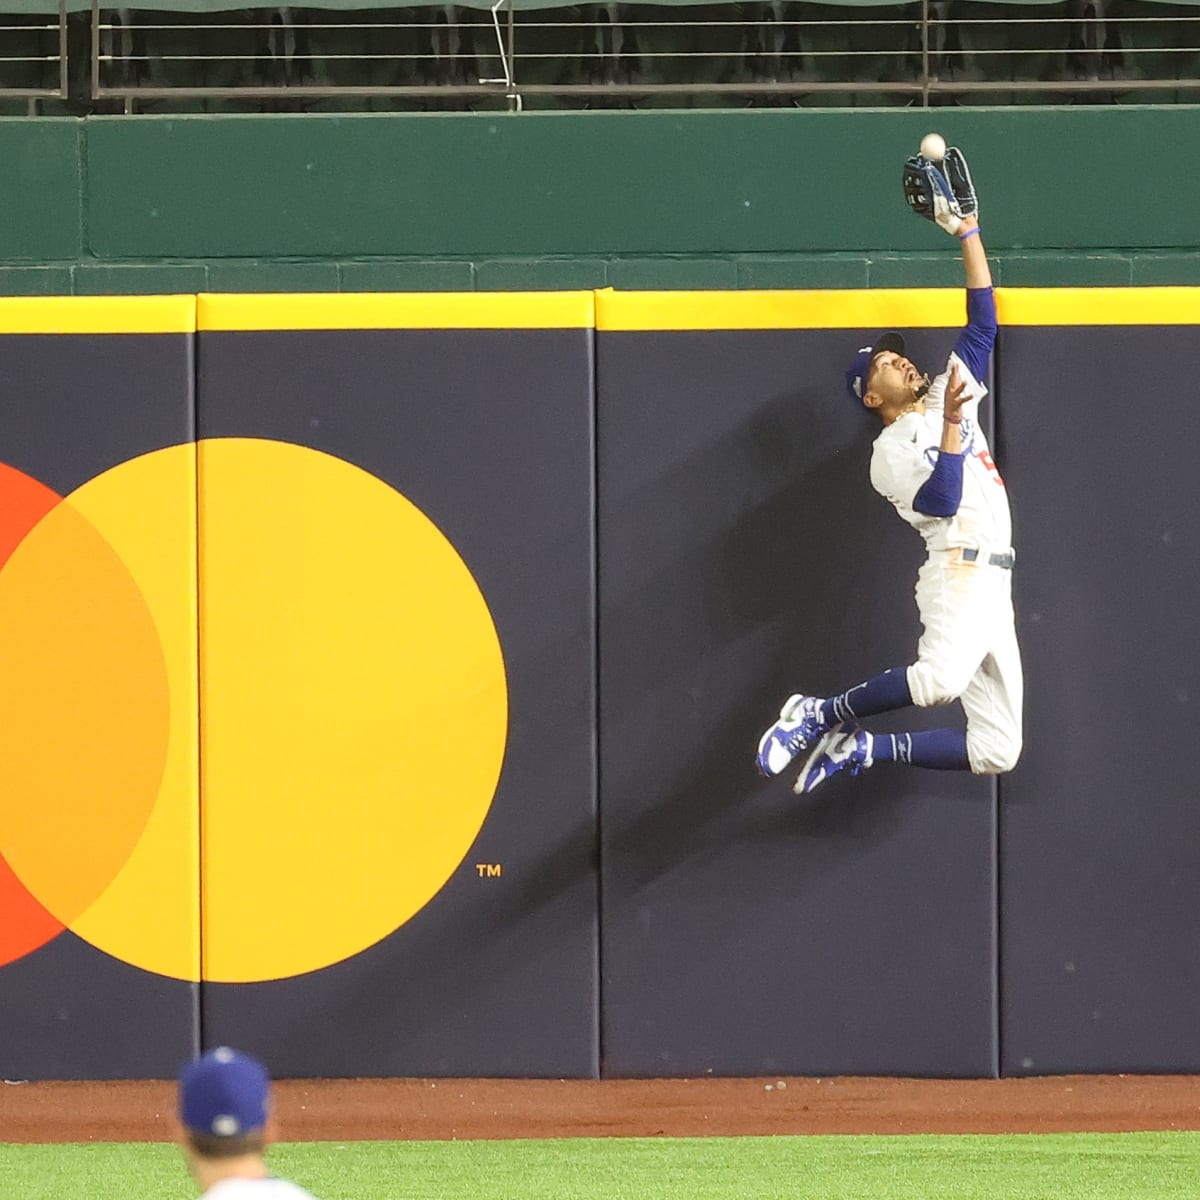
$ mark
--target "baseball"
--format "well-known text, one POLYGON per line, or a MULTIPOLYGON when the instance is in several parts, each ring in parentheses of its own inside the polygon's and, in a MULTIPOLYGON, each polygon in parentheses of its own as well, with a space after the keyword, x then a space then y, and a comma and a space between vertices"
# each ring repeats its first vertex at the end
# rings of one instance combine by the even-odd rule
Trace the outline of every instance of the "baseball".
POLYGON ((920 144, 920 155, 933 162, 940 162, 944 157, 946 150, 946 143, 944 137, 937 133, 928 133, 922 140, 920 144))

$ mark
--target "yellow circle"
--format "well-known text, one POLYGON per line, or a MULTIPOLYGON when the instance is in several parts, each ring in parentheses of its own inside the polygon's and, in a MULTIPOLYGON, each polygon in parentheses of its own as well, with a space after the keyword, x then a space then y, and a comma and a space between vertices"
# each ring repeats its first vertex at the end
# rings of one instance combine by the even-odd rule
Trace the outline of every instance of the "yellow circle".
POLYGON ((182 979, 249 982, 313 971, 353 955, 395 930, 428 903, 463 859, 488 813, 504 756, 508 692, 499 640, 482 594, 454 547, 412 503, 371 475, 336 458, 282 442, 231 439, 171 447, 127 461, 92 479, 40 518, 0 570, 0 847, 10 868, 48 912, 99 949, 146 970, 182 979))
POLYGON ((199 444, 201 779, 202 976, 213 981, 244 982, 294 976, 347 958, 390 934, 428 903, 462 861, 487 815, 502 766, 507 730, 507 689, 501 647, 487 604, 467 566, 437 527, 405 497, 361 469, 311 449, 266 440, 218 439, 199 444))

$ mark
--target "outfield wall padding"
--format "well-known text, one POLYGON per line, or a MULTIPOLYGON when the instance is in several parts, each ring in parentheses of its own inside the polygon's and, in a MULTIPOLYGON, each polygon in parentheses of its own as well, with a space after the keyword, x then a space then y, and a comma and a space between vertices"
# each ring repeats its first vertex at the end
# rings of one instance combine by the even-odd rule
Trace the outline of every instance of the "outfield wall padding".
MULTIPOLYGON (((765 783, 753 768, 757 739, 791 691, 833 692, 909 659, 919 631, 910 595, 919 545, 867 486, 868 416, 830 386, 830 368, 873 334, 854 329, 605 330, 605 314, 622 323, 621 293, 602 304, 597 355, 604 400, 598 429, 604 1032, 606 1069, 614 1075, 823 1074, 990 1075, 996 1059, 994 952, 994 795, 990 781, 952 774, 882 772, 798 802, 787 780, 765 783)), ((913 353, 944 356, 955 335, 946 329, 917 332, 913 353)), ((644 322, 671 326, 677 306, 663 296, 644 322)))
POLYGON ((199 1045, 199 879, 195 837, 198 809, 196 653, 193 299, 149 301, 2 302, 0 421, 5 431, 0 486, 3 567, 0 571, 0 806, 3 843, 0 847, 0 1076, 6 1079, 160 1077, 172 1075, 199 1045))
MULTIPOLYGON (((488 328, 514 319, 515 301, 470 297, 452 301, 448 328, 430 329, 431 305, 401 297, 394 323, 416 328, 230 329, 273 322, 272 305, 201 303, 200 360, 202 671, 206 671, 204 769, 206 810, 233 827, 209 830, 203 849, 206 899, 217 905, 221 880, 242 858, 237 813, 258 799, 245 780, 257 777, 284 824, 310 811, 332 822, 323 845, 295 849, 308 878, 295 880, 292 902, 316 926, 325 904, 340 908, 343 929, 327 936, 324 956, 310 955, 319 930, 295 930, 296 976, 263 965, 269 952, 247 944, 252 981, 231 982, 221 945, 205 945, 212 969, 202 995, 206 1038, 254 1046, 292 1075, 589 1076, 598 1070, 592 447, 592 297, 582 292, 534 302, 558 328, 488 328), (256 593, 278 596, 278 571, 289 573, 278 619, 291 623, 284 644, 335 679, 349 677, 326 658, 366 655, 352 670, 352 690, 335 698, 294 675, 296 694, 273 696, 286 721, 266 747, 238 736, 227 711, 241 702, 241 659, 261 633, 253 626, 237 628, 228 607, 257 610, 256 593), (311 482, 264 529, 318 564, 315 576, 290 563, 247 564, 240 554, 248 513, 220 506, 219 449, 233 438, 302 449, 313 460, 311 482), (480 620, 493 622, 502 663, 458 659, 480 620), (330 589, 320 554, 333 541, 364 557, 330 556, 346 580, 330 589), (415 900, 398 875, 417 876, 433 857, 444 865, 415 900), (370 823, 366 841, 338 841, 342 821, 370 823), (356 925, 382 919, 383 937, 362 949, 356 925), (376 908, 387 903, 420 907, 401 924, 376 908), (373 610, 363 587, 392 588, 383 611, 373 610), (395 521, 384 506, 389 498, 411 509, 395 521), (324 790, 308 780, 334 759, 324 790), (460 575, 448 575, 440 554, 459 557, 460 575), (304 902, 315 888, 325 900, 314 912, 304 902), (490 753, 500 776, 475 765, 490 753), (381 680, 371 660, 390 662, 381 680)), ((362 306, 332 297, 325 324, 360 323, 362 306)), ((288 937, 294 919, 281 907, 272 924, 278 938, 288 937)), ((277 489, 308 460, 295 455, 285 460, 277 489)), ((288 670, 274 654, 263 669, 288 670)))
MULTIPOLYGON (((923 548, 866 478, 874 426, 843 391, 846 355, 885 327, 902 329, 918 362, 939 366, 964 315, 961 291, 170 297, 0 304, 5 446, 0 472, 0 1073, 6 1078, 168 1077, 196 1046, 230 1041, 262 1054, 280 1076, 999 1075, 1200 1070, 1191 1010, 1200 963, 1191 930, 1200 894, 1186 854, 1198 831, 1186 755, 1195 670, 1190 607, 1199 530, 1185 451, 1194 423, 1182 395, 1200 302, 1191 289, 999 291, 1000 333, 986 421, 1012 497, 1018 562, 1014 581, 1027 681, 1026 754, 999 780, 883 767, 801 799, 753 769, 757 737, 792 690, 835 691, 910 659, 920 630, 911 592, 923 548)), ((953 707, 879 718, 883 730, 961 723, 953 707)))
POLYGON ((1200 809, 1190 758, 1200 674, 1193 598, 1200 586, 1200 498, 1188 452, 1200 431, 1200 414, 1187 396, 1198 331, 1191 325, 1004 329, 999 347, 1004 385, 1002 457, 1019 507, 1017 598, 1029 677, 1026 751, 1020 768, 1002 782, 1001 953, 1005 1074, 1196 1071, 1200 1066, 1194 999, 1200 980, 1194 918, 1200 897, 1192 850, 1200 837, 1200 809))

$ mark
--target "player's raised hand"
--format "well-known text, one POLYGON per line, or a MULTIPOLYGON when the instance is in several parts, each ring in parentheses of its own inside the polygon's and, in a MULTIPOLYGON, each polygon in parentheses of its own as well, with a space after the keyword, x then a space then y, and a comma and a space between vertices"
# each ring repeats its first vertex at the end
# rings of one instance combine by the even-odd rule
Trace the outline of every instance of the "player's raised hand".
POLYGON ((969 398, 967 382, 961 378, 958 363, 952 366, 944 397, 944 415, 946 420, 957 424, 961 419, 961 409, 969 398))

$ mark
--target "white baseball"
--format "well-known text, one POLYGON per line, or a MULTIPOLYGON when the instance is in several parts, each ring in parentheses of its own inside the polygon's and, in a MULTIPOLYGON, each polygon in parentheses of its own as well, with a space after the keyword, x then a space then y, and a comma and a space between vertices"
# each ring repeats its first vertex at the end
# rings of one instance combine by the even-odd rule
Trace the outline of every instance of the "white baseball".
POLYGON ((943 136, 937 133, 929 133, 922 139, 919 150, 922 156, 933 162, 940 162, 944 157, 946 150, 946 142, 943 136))

